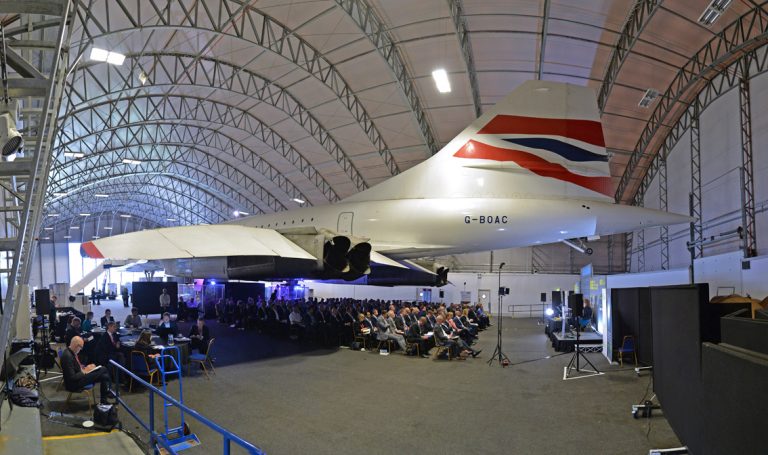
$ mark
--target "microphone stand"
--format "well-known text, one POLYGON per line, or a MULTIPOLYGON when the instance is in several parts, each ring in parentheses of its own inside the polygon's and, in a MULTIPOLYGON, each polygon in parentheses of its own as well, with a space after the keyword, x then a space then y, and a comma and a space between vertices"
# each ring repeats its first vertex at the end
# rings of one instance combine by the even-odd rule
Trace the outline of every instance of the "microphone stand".
POLYGON ((503 261, 499 266, 498 277, 498 296, 497 319, 497 345, 491 357, 487 363, 490 367, 496 359, 502 367, 509 365, 510 362, 507 356, 502 352, 502 318, 501 314, 502 304, 501 275, 501 271, 505 264, 503 261))

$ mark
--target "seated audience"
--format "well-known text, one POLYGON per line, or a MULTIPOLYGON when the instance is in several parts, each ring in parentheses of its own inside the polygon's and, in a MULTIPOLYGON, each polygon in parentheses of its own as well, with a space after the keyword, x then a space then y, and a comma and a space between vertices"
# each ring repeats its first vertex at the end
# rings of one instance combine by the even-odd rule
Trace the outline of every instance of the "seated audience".
POLYGON ((106 309, 104 315, 100 320, 100 324, 102 328, 106 328, 108 323, 111 322, 115 322, 114 318, 111 314, 111 310, 110 309, 106 309))
POLYGON ((82 331, 81 326, 81 322, 80 318, 76 317, 72 317, 66 329, 64 339, 65 345, 69 346, 73 337, 80 335, 82 331))
POLYGON ((209 328, 205 324, 205 320, 202 318, 198 318, 196 324, 192 326, 189 333, 189 337, 191 340, 190 345, 191 349, 197 349, 202 354, 206 354, 210 337, 209 328))
MULTIPOLYGON (((385 341, 389 339, 394 340, 398 345, 403 353, 407 352, 406 351, 406 347, 404 337, 401 335, 396 334, 390 330, 390 326, 386 319, 384 315, 380 315, 374 319, 378 331, 377 334, 377 339, 380 341, 385 341)), ((374 314, 376 314, 378 310, 374 310, 374 314)))
POLYGON ((92 364, 84 365, 81 364, 78 356, 84 345, 83 339, 78 336, 74 336, 70 342, 69 346, 62 352, 61 359, 61 364, 65 389, 71 392, 78 392, 88 385, 98 383, 100 384, 100 402, 107 405, 111 384, 110 376, 106 368, 92 364))
POLYGON ((457 357, 462 353, 467 353, 475 357, 480 354, 481 350, 474 351, 463 339, 451 333, 450 325, 446 323, 443 315, 438 315, 436 319, 437 323, 435 326, 434 333, 437 338, 437 340, 450 348, 452 356, 457 357))
POLYGON ((126 317, 124 324, 125 327, 129 328, 133 328, 137 329, 142 327, 142 322, 141 318, 139 314, 138 308, 134 307, 131 310, 131 314, 126 317))
POLYGON ((156 330, 156 334, 165 342, 169 337, 171 335, 177 337, 179 332, 176 322, 170 321, 170 312, 166 312, 162 314, 162 318, 156 330))
POLYGON ((90 312, 87 312, 86 317, 82 324, 82 331, 85 332, 89 332, 91 331, 93 327, 95 327, 93 320, 94 314, 92 311, 88 311, 90 312))
POLYGON ((114 321, 107 324, 106 332, 98 339, 96 346, 96 357, 97 363, 103 366, 108 366, 110 360, 114 360, 121 365, 125 366, 126 364, 124 355, 121 351, 119 337, 117 333, 117 325, 114 321))
POLYGON ((430 357, 428 353, 433 344, 433 337, 429 334, 429 331, 426 326, 427 321, 427 317, 420 317, 409 329, 408 333, 409 333, 408 341, 412 343, 418 343, 421 357, 425 358, 430 357))

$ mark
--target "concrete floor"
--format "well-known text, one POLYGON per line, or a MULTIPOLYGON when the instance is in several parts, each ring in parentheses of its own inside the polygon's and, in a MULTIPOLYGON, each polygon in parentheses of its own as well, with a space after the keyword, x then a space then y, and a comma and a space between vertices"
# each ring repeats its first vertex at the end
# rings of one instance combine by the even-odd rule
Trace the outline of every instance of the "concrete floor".
MULTIPOLYGON (((541 359, 554 353, 536 319, 504 320, 504 350, 513 364, 509 369, 485 364, 496 344, 495 327, 482 333, 477 347, 484 349, 480 357, 463 361, 441 361, 338 349, 320 349, 285 340, 278 340, 250 331, 239 331, 209 320, 216 341, 217 375, 209 381, 195 371, 193 377, 184 379, 184 396, 186 404, 271 454, 324 453, 444 453, 448 451, 487 453, 642 454, 653 448, 677 447, 681 445, 660 412, 651 419, 633 420, 629 407, 641 400, 650 383, 648 374, 638 378, 632 369, 609 365, 599 353, 588 356, 606 375, 563 382, 563 368, 570 359, 570 354, 541 359)), ((204 444, 185 453, 221 453, 221 436, 190 419, 189 424, 204 444)), ((148 417, 148 400, 146 391, 123 396, 140 415, 148 417)), ((83 431, 43 421, 43 435, 79 433, 83 431)), ((120 416, 127 429, 146 438, 133 419, 122 409, 120 416)), ((50 391, 52 384, 46 386, 46 393, 54 409, 65 399, 50 391)), ((157 403, 156 424, 162 425, 162 407, 157 403)), ((177 381, 168 384, 172 395, 177 395, 177 381)), ((76 411, 87 415, 84 401, 76 411)))

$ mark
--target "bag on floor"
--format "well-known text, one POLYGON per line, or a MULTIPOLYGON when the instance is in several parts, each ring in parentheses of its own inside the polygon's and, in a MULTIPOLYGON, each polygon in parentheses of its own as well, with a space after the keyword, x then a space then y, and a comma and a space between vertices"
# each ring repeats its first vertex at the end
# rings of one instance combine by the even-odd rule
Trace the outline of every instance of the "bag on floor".
POLYGON ((22 407, 40 407, 39 398, 37 391, 24 387, 14 387, 11 393, 11 401, 16 405, 22 407))
POLYGON ((114 405, 110 404, 99 404, 94 408, 94 412, 93 421, 98 425, 105 427, 114 427, 119 422, 118 418, 117 409, 114 405))

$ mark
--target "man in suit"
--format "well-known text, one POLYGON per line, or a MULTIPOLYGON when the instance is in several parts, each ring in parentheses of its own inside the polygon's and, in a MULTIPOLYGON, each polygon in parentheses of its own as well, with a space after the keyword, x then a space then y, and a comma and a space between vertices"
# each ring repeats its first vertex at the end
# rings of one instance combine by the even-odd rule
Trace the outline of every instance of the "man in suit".
POLYGON ((419 343, 419 350, 421 357, 426 358, 430 357, 428 353, 432 346, 432 337, 426 334, 429 332, 426 328, 426 317, 422 317, 410 327, 408 332, 409 334, 408 341, 412 343, 419 343))
POLYGON ((466 351, 474 357, 480 354, 481 350, 476 351, 472 349, 459 337, 451 334, 450 326, 446 323, 443 316, 439 315, 436 319, 437 323, 434 328, 434 332, 439 342, 449 346, 450 349, 453 356, 458 356, 461 351, 466 351))
POLYGON ((106 328, 108 323, 111 322, 115 322, 114 318, 111 314, 111 310, 106 308, 104 316, 100 319, 100 324, 102 328, 106 328))
POLYGON ((201 354, 205 354, 207 352, 208 344, 210 340, 210 333, 208 328, 205 324, 204 318, 198 318, 197 323, 190 328, 189 337, 191 340, 190 345, 191 349, 197 349, 201 354))
POLYGON ((81 335, 81 322, 80 318, 76 317, 72 317, 66 329, 64 339, 65 345, 69 346, 73 337, 81 335))
POLYGON ((67 349, 62 352, 61 359, 61 364, 64 382, 65 387, 67 391, 74 392, 80 391, 86 386, 90 384, 100 383, 100 399, 102 404, 108 404, 107 399, 109 395, 111 384, 110 376, 106 368, 92 364, 85 366, 80 363, 78 356, 84 345, 83 338, 76 336, 72 338, 67 349))
POLYGON ((114 360, 121 365, 125 365, 126 363, 124 354, 120 350, 120 345, 119 338, 117 334, 117 325, 114 321, 107 324, 106 331, 97 342, 96 351, 96 358, 98 363, 103 366, 108 366, 110 360, 114 360))
POLYGON ((409 308, 403 308, 400 313, 396 315, 394 319, 397 330, 401 331, 401 332, 405 333, 410 325, 404 316, 405 314, 409 314, 409 308))
MULTIPOLYGON (((394 340, 398 345, 404 354, 406 351, 406 347, 404 337, 395 333, 390 329, 390 325, 385 316, 381 315, 375 319, 378 330, 377 335, 377 339, 380 341, 384 341, 390 339, 394 340)), ((392 326, 394 327, 394 322, 392 322, 392 326)))

